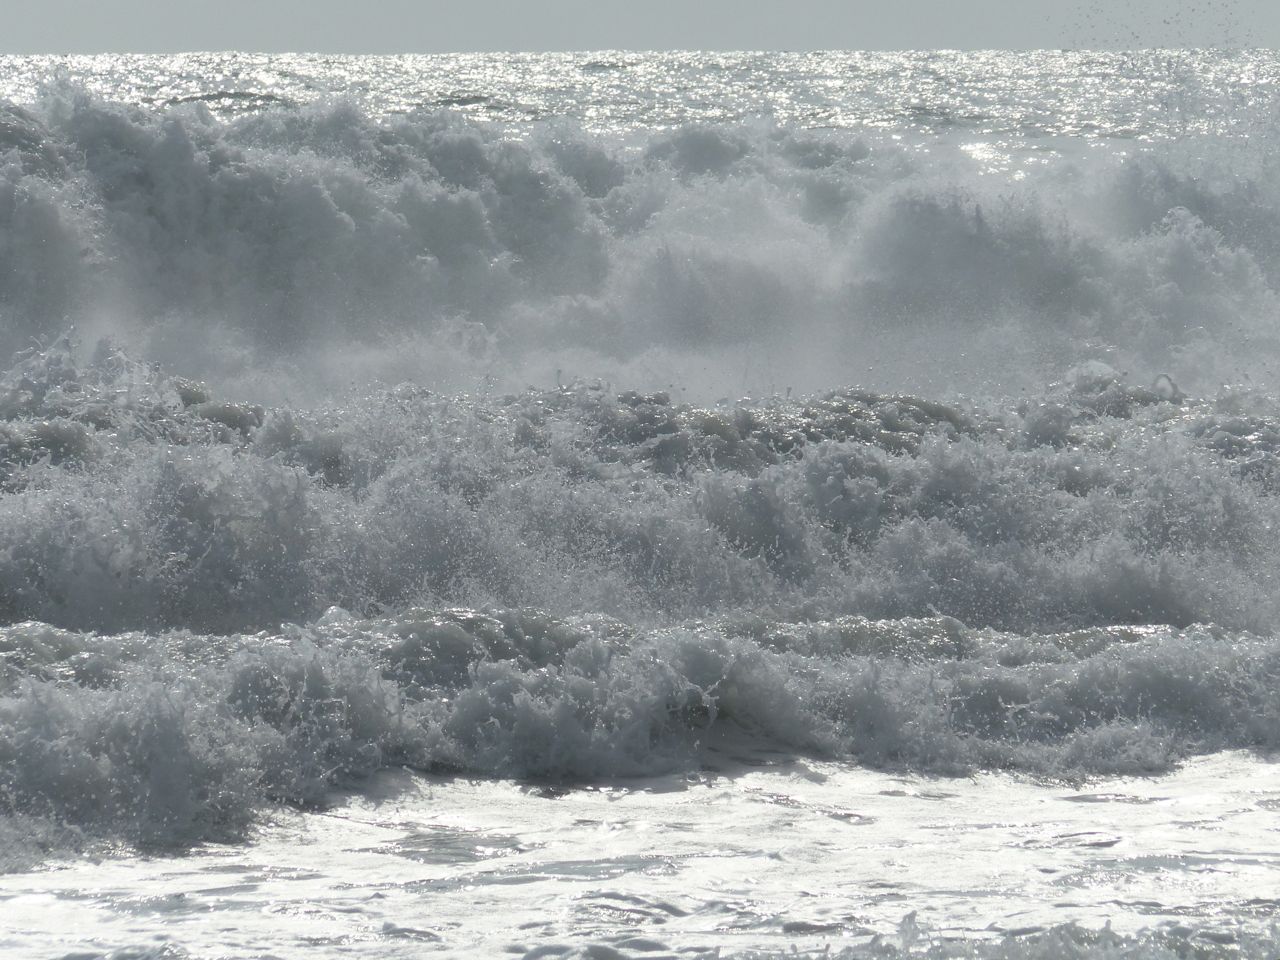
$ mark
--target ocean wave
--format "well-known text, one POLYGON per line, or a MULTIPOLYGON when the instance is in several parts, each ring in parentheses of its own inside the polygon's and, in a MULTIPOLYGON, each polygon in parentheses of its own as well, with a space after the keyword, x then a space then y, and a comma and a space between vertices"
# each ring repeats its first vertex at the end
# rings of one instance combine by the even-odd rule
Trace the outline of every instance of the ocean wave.
MULTIPOLYGON (((109 840, 161 848, 241 837, 271 803, 322 804, 331 790, 390 765, 446 773, 580 782, 698 768, 700 746, 730 735, 795 753, 848 759, 876 767, 950 775, 995 768, 1060 778, 1159 773, 1192 753, 1231 748, 1273 750, 1280 745, 1280 642, 1211 628, 1109 628, 1038 637, 968 629, 952 619, 775 623, 744 617, 641 630, 602 616, 558 620, 536 610, 412 610, 382 620, 359 620, 335 608, 310 627, 228 638, 189 633, 97 635, 29 623, 0 628, 0 811, 29 843, 81 847, 109 840)), ((22 867, 22 845, 8 856, 22 867)))
POLYGON ((206 386, 166 375, 105 346, 84 362, 66 341, 29 354, 0 380, 0 616, 83 629, 186 628, 224 633, 308 621, 334 603, 363 614, 413 605, 538 606, 560 615, 596 612, 644 623, 745 611, 781 619, 929 616, 936 610, 975 626, 1034 631, 1122 623, 1214 624, 1266 632, 1275 621, 1276 524, 1280 413, 1266 396, 1231 390, 1212 400, 1187 400, 1169 378, 1139 388, 1102 363, 1075 369, 1069 382, 1015 406, 952 406, 909 396, 854 391, 707 407, 589 384, 489 398, 441 395, 408 385, 328 408, 263 407, 218 399, 206 386))
POLYGON ((244 835, 272 803, 321 804, 331 789, 390 765, 489 776, 589 780, 697 767, 705 745, 740 734, 756 745, 938 775, 997 768, 1056 778, 1159 772, 1194 752, 1244 748, 1273 751, 1280 739, 1274 594, 1278 409, 1268 396, 1230 390, 1211 400, 1188 399, 1168 377, 1143 388, 1100 362, 1073 368, 1060 386, 1014 407, 961 405, 854 390, 707 408, 589 383, 493 398, 445 396, 407 385, 331 408, 266 408, 219 399, 208 387, 136 362, 104 343, 88 360, 66 339, 24 355, 0 380, 0 613, 0 796, 11 869, 62 852, 122 841, 155 848, 244 835))
POLYGON ((736 733, 792 751, 941 775, 993 767, 1052 777, 1159 772, 1196 751, 1276 748, 1279 409, 1272 388, 1278 200, 1268 162, 1237 148, 1191 159, 1175 145, 1134 156, 1063 157, 1021 180, 987 181, 957 152, 922 153, 880 138, 755 124, 686 126, 626 142, 550 125, 518 140, 445 111, 377 120, 348 103, 266 109, 221 122, 198 102, 151 112, 55 92, 34 108, 0 110, 0 421, 0 631, 0 832, 9 866, 115 841, 160 848, 245 835, 272 804, 321 804, 331 789, 390 765, 485 776, 590 780, 697 767, 707 742, 736 733))
POLYGON ((688 125, 635 143, 548 124, 519 141, 450 111, 377 119, 348 103, 265 109, 222 122, 194 103, 151 112, 63 92, 30 109, 5 105, 0 122, 0 250, 11 267, 0 276, 4 353, 60 333, 69 321, 134 342, 135 350, 187 374, 226 377, 245 364, 269 369, 294 392, 331 389, 342 351, 363 350, 372 376, 403 370, 405 338, 421 341, 413 360, 428 379, 455 367, 456 383, 548 381, 556 368, 654 390, 672 380, 716 391, 828 387, 858 379, 890 379, 899 388, 947 384, 1017 389, 1043 381, 1044 370, 1099 354, 1145 378, 1164 371, 1201 391, 1247 375, 1269 384, 1280 215, 1268 160, 1225 143, 1207 157, 1173 145, 1128 156, 1065 156, 1019 180, 985 178, 959 148, 940 143, 927 153, 855 133, 759 125, 688 125), (1017 362, 991 364, 997 346, 1017 362), (460 323, 475 333, 455 348, 460 323))

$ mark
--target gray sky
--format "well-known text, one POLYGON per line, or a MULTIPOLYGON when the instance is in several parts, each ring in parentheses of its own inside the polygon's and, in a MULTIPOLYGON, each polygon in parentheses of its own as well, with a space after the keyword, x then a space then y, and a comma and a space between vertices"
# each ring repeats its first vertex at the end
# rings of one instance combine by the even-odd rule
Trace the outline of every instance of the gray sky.
POLYGON ((1227 46, 1280 47, 1280 0, 447 0, 96 0, 0 0, 22 9, 5 16, 0 52, 31 53, 216 50, 347 52, 439 52, 471 50, 696 49, 840 49, 1227 46))

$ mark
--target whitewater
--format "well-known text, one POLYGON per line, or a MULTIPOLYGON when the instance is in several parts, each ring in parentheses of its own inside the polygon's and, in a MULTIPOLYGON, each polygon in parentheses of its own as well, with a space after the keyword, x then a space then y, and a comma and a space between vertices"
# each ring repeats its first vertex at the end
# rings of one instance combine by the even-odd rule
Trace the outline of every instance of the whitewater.
POLYGON ((1280 58, 1273 51, 613 54, 360 57, 247 55, 0 57, 0 955, 25 958, 522 957, 1273 957, 1280 941, 1280 327, 1280 58))

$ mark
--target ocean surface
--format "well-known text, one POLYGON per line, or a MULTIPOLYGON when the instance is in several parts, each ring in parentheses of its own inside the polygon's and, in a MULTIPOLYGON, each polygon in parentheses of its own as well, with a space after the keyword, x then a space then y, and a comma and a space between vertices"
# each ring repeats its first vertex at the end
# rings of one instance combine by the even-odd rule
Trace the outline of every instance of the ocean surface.
POLYGON ((1173 50, 1138 53, 919 53, 0 57, 0 956, 143 960, 380 957, 1275 958, 1280 934, 1280 54, 1173 50))

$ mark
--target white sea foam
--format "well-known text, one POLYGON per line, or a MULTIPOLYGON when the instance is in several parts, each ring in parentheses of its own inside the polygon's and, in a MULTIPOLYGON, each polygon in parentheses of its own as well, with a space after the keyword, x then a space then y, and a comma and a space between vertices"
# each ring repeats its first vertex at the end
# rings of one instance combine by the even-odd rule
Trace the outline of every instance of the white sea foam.
POLYGON ((675 385, 708 398, 748 390, 807 390, 857 381, 894 389, 1018 391, 1099 352, 1145 380, 1163 371, 1200 392, 1246 377, 1271 385, 1279 202, 1266 129, 1250 129, 1250 141, 1205 141, 1206 156, 1178 141, 1130 150, 1058 148, 1040 160, 1028 150, 1018 178, 994 177, 970 159, 964 139, 937 138, 927 151, 864 131, 745 124, 687 125, 634 142, 563 127, 542 129, 520 140, 447 112, 378 117, 350 102, 270 109, 223 121, 194 105, 144 110, 63 91, 28 106, 4 108, 0 197, 0 248, 13 266, 0 279, 5 352, 76 323, 93 335, 109 333, 179 372, 252 382, 264 398, 305 397, 372 377, 451 384, 551 382, 557 370, 647 388, 675 385))
POLYGON ((24 359, 4 377, 1 609, 5 618, 103 630, 166 626, 226 632, 312 619, 333 603, 361 613, 415 604, 537 606, 558 615, 604 613, 640 623, 747 611, 775 619, 925 616, 936 610, 973 625, 1039 631, 1116 623, 1210 624, 1263 631, 1274 621, 1277 508, 1273 492, 1280 428, 1270 400, 1236 391, 1209 401, 1172 402, 1109 371, 1020 403, 962 407, 855 391, 707 408, 675 403, 667 397, 577 387, 483 399, 439 395, 406 386, 328 409, 264 408, 218 400, 200 385, 165 377, 114 353, 79 363, 65 343, 24 359))
POLYGON ((228 402, 107 349, 83 362, 67 340, 24 356, 3 380, 5 494, 0 501, 0 599, 13 626, 3 630, 3 806, 41 844, 81 846, 112 838, 161 847, 242 835, 268 802, 321 803, 331 788, 390 765, 577 781, 696 767, 699 743, 729 727, 789 750, 941 774, 995 767, 1063 777, 1162 771, 1189 754, 1228 748, 1274 749, 1280 740, 1274 612, 1274 466, 1280 435, 1271 401, 1238 393, 1189 402, 1173 386, 1146 390, 1098 362, 1071 370, 1064 385, 1016 407, 966 407, 855 391, 706 409, 588 385, 488 399, 442 396, 407 386, 328 409, 263 408, 228 402), (468 604, 494 613, 420 611, 412 605, 468 604))
MULTIPOLYGON (((638 789, 768 755, 877 777, 1001 774, 1029 792, 1103 776, 1173 776, 1185 759, 1232 749, 1267 758, 1280 746, 1280 641, 1276 640, 1280 453, 1276 321, 1280 247, 1274 120, 1256 82, 1275 62, 1263 53, 1119 57, 1040 54, 538 58, 449 58, 468 88, 445 89, 416 62, 367 61, 365 93, 333 97, 354 62, 222 57, 69 61, 58 78, 44 60, 13 60, 0 109, 0 628, 0 872, 80 853, 189 852, 207 842, 243 843, 296 810, 326 809, 341 790, 372 791, 396 770, 538 784, 550 796, 622 780, 638 789), (120 79, 139 70, 153 84, 144 98, 120 79)), ((1210 950, 1223 931, 1086 932, 1053 915, 1031 936, 957 946, 912 934, 849 946, 852 956, 1158 956, 1210 950)), ((593 912, 576 936, 529 949, 610 957, 667 948, 634 932, 592 941, 593 912)), ((1255 950, 1256 903, 1222 907, 1248 928, 1230 949, 1255 950)), ((441 936, 388 921, 379 943, 441 936)), ((182 956, 174 943, 113 955, 182 956)), ((752 930, 751 908, 726 908, 752 930)))
POLYGON ((118 838, 159 848, 239 836, 266 802, 321 803, 331 789, 387 766, 573 781, 696 769, 698 746, 740 729, 758 744, 888 768, 954 775, 982 768, 1008 768, 1059 777, 1162 772, 1190 753, 1241 747, 1274 750, 1280 743, 1280 646, 1276 641, 1203 629, 1092 629, 1051 637, 969 631, 953 620, 711 623, 638 631, 608 620, 562 622, 531 611, 411 611, 389 620, 359 621, 333 610, 317 626, 276 635, 214 637, 195 634, 96 636, 25 623, 0 631, 3 678, 0 797, 7 813, 45 819, 47 832, 72 831, 71 839, 118 838))

